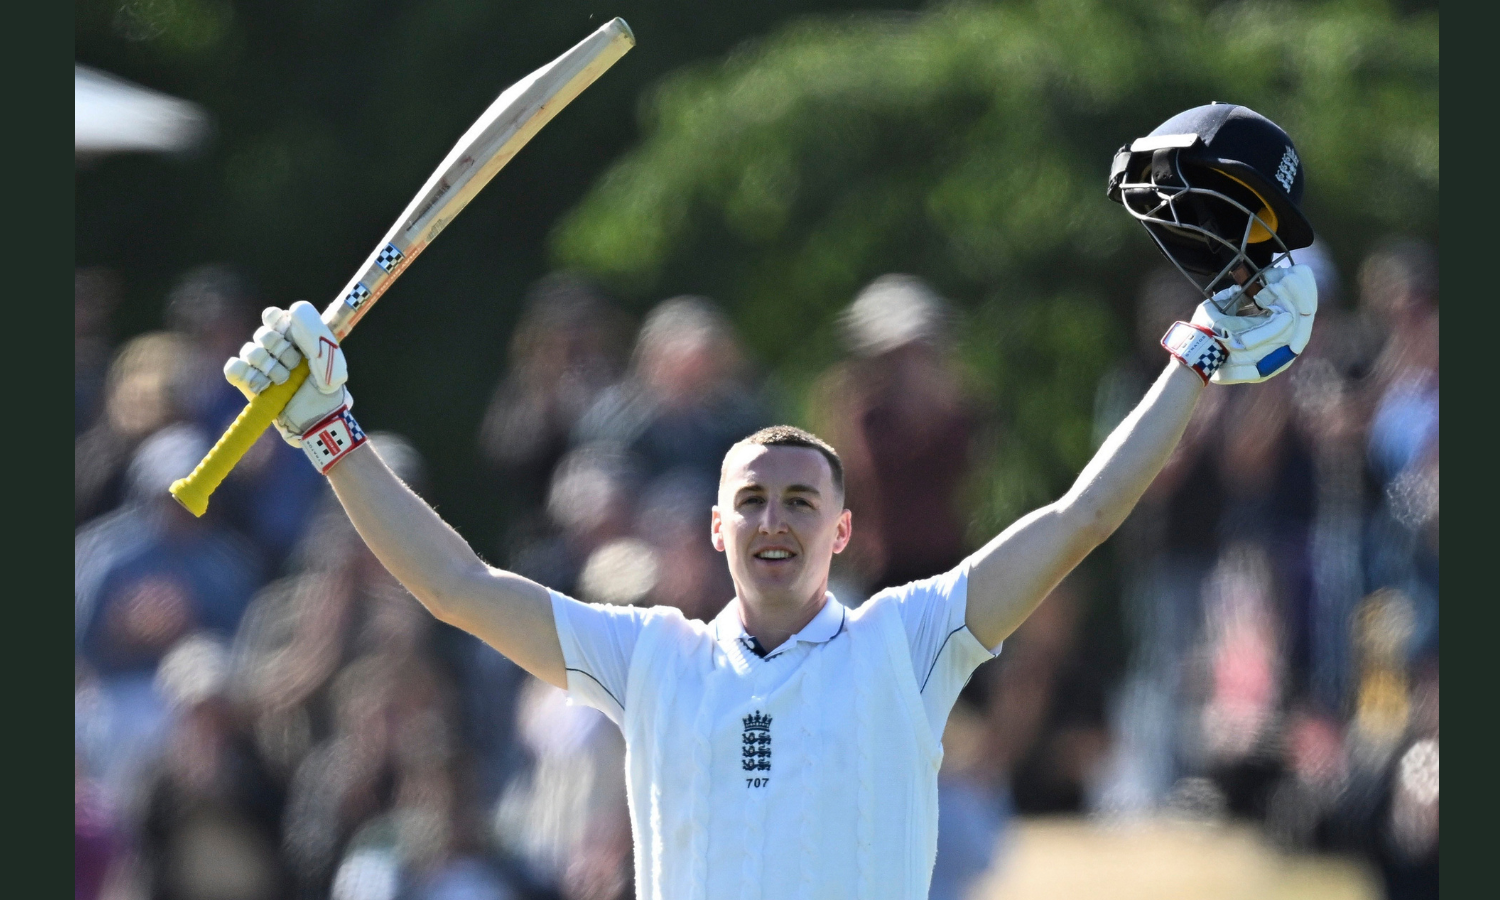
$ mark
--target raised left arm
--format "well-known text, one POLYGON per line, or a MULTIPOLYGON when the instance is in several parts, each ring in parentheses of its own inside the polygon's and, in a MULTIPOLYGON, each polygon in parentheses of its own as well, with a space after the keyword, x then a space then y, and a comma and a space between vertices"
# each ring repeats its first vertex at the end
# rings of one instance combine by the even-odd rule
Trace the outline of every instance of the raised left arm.
POLYGON ((1086 556, 1117 529, 1167 461, 1184 432, 1205 384, 1198 374, 1172 360, 1139 405, 1115 428, 1063 498, 1023 516, 974 554, 969 578, 966 625, 985 647, 993 647, 1012 633, 1052 589, 1086 556))
POLYGON ((1259 309, 1247 316, 1222 314, 1212 299, 1200 305, 1191 324, 1177 322, 1162 341, 1174 358, 1138 405, 1112 432, 1063 498, 1021 518, 975 553, 969 578, 966 623, 973 636, 990 649, 1012 633, 1070 571, 1121 524, 1166 463, 1181 438, 1208 379, 1224 384, 1264 381, 1286 370, 1308 343, 1317 304, 1315 278, 1306 264, 1263 271, 1258 291, 1247 292, 1259 309))

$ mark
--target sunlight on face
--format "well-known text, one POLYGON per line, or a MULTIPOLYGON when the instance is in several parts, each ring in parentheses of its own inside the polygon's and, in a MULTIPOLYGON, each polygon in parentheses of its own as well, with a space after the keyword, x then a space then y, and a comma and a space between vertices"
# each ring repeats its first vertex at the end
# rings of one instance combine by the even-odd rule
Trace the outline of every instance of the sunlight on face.
POLYGON ((817 450, 803 447, 737 444, 726 458, 711 526, 715 549, 725 552, 738 595, 744 602, 799 605, 821 597, 827 586, 832 555, 843 550, 850 538, 851 518, 833 481, 829 464, 817 450))

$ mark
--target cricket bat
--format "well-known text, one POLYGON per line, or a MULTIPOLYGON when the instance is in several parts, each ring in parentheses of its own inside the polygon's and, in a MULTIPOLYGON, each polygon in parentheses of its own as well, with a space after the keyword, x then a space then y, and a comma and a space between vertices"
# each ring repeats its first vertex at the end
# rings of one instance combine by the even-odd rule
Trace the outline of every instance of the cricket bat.
MULTIPOLYGON (((553 117, 629 50, 636 41, 625 20, 616 17, 559 57, 505 90, 461 137, 340 294, 321 315, 340 343, 413 261, 492 178, 553 117)), ((171 484, 170 493, 197 517, 206 511, 210 495, 280 413, 309 374, 305 359, 284 383, 264 389, 243 410, 191 474, 171 484)))

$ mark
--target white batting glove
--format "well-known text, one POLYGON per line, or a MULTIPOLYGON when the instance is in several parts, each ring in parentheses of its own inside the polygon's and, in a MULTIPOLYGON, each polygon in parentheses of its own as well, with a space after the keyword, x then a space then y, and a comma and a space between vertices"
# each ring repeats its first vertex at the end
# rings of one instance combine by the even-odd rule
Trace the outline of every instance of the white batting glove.
MULTIPOLYGON (((1163 338, 1162 345, 1185 365, 1195 370, 1207 381, 1222 384, 1263 382, 1288 368, 1309 342, 1317 307, 1316 284, 1310 266, 1300 265, 1264 270, 1264 286, 1252 299, 1260 311, 1246 316, 1222 314, 1215 301, 1225 299, 1225 291, 1199 305, 1190 323, 1176 322, 1163 338)), ((1238 286, 1227 291, 1239 292, 1238 286)))
POLYGON ((338 342, 313 305, 300 300, 286 310, 270 306, 261 313, 264 324, 242 348, 239 355, 228 360, 223 370, 227 380, 251 399, 272 384, 282 384, 305 356, 309 363, 309 376, 273 424, 289 444, 302 448, 317 468, 324 473, 366 439, 349 411, 354 400, 344 385, 348 376, 346 358, 338 342))

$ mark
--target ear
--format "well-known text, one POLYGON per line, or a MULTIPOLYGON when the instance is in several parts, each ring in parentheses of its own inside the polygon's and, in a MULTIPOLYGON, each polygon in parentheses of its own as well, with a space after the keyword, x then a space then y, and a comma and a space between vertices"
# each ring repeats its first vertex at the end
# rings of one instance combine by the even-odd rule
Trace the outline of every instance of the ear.
POLYGON ((852 512, 846 508, 840 514, 836 528, 836 533, 832 551, 836 554, 841 552, 846 548, 852 537, 852 512))
POLYGON ((722 518, 719 507, 716 505, 711 508, 711 540, 715 550, 721 552, 725 552, 725 541, 722 532, 722 518))

